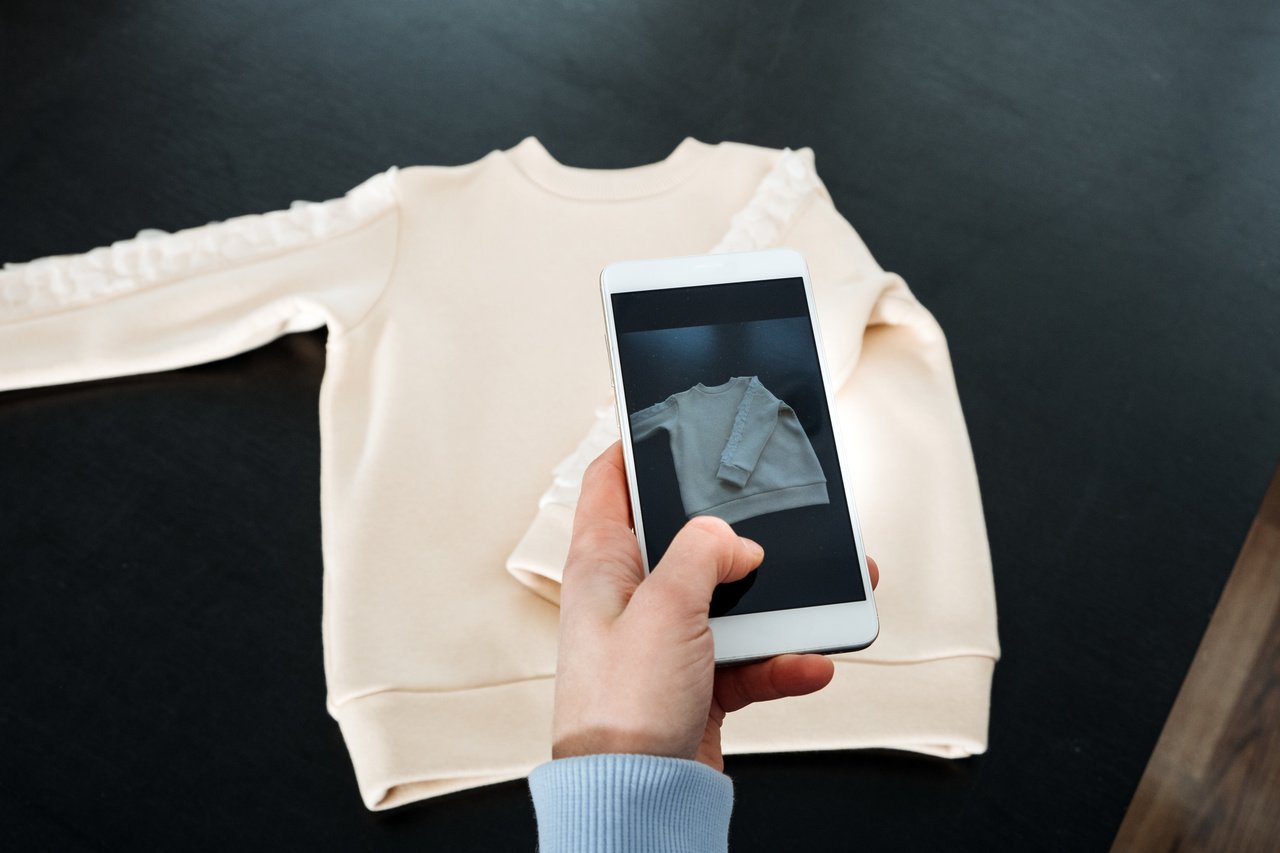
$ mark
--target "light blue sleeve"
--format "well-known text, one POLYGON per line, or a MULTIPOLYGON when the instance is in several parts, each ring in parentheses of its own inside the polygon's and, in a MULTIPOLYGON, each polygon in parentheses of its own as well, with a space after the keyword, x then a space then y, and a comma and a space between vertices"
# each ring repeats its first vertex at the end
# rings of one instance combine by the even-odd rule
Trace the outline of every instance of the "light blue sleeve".
POLYGON ((537 818, 540 853, 610 853, 614 851, 691 851, 726 851, 733 792, 730 778, 697 761, 648 755, 602 754, 553 760, 535 767, 528 780, 537 818))

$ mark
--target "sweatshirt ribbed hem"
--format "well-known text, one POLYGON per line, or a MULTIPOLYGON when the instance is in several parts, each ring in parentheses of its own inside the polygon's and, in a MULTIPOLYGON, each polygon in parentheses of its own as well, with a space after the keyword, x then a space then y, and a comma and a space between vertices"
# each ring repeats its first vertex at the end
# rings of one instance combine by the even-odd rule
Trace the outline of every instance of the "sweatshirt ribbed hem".
POLYGON ((692 760, 628 754, 604 754, 555 760, 536 767, 527 780, 537 815, 540 853, 611 853, 615 851, 655 853, 726 850, 732 803, 732 782, 723 774, 692 760))
MULTIPOLYGON (((443 794, 526 777, 535 766, 550 760, 551 717, 554 680, 548 677, 459 691, 387 691, 351 700, 332 709, 350 750, 362 797, 369 810, 383 810, 443 794), (484 738, 488 731, 502 732, 502 737, 484 738)), ((877 664, 858 659, 856 654, 832 656, 837 665, 834 681, 818 694, 753 705, 729 716, 722 735, 725 754, 868 748, 893 748, 955 759, 986 752, 988 709, 994 658, 979 653, 918 662, 877 664)))
POLYGON ((694 515, 712 515, 732 523, 768 513, 807 506, 830 503, 825 482, 811 484, 789 487, 755 494, 711 507, 698 510, 694 515))

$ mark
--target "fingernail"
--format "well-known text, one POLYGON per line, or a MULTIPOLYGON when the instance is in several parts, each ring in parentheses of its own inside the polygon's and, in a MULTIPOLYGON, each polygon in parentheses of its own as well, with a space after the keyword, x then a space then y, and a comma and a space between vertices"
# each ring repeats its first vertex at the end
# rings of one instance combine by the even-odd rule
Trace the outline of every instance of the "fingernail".
POLYGON ((746 537, 738 537, 746 550, 752 557, 759 558, 763 556, 764 550, 758 543, 753 540, 746 537))

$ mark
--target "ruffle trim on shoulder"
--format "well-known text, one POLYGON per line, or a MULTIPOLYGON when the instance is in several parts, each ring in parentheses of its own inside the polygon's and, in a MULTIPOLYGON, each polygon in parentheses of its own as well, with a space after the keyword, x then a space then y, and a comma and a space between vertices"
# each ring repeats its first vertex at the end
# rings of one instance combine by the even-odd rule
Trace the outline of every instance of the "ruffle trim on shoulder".
POLYGON ((352 231, 397 205, 393 183, 398 168, 393 167, 357 185, 340 198, 319 202, 293 201, 288 209, 244 215, 170 233, 156 229, 143 229, 134 237, 80 254, 50 256, 23 263, 6 263, 0 271, 0 319, 11 321, 102 300, 188 276, 209 272, 352 231))
POLYGON ((762 180, 749 202, 732 218, 727 232, 710 253, 751 251, 773 246, 811 193, 821 185, 815 169, 813 151, 807 148, 796 151, 783 149, 776 164, 762 180))

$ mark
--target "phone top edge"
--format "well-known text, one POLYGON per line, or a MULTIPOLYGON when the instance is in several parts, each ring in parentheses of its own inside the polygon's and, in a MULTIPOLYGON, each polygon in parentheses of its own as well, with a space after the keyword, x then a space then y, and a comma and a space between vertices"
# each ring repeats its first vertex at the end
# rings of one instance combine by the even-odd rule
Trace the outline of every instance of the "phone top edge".
POLYGON ((668 257, 664 258, 616 261, 605 266, 601 272, 602 291, 605 295, 638 290, 655 290, 688 286, 708 286, 741 281, 766 280, 771 278, 808 277, 807 263, 801 253, 787 246, 762 250, 668 257))

